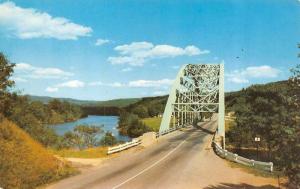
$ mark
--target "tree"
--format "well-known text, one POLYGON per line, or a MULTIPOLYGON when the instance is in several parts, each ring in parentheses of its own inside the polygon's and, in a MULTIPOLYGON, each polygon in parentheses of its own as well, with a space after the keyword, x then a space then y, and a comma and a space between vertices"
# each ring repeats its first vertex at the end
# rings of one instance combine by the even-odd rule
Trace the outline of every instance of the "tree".
POLYGON ((149 117, 148 111, 147 107, 143 106, 144 105, 140 105, 136 107, 132 110, 133 113, 137 115, 141 118, 144 118, 149 117))
MULTIPOLYGON (((291 87, 290 94, 291 92, 291 97, 290 116, 295 119, 295 123, 290 125, 290 126, 286 131, 283 136, 283 141, 278 144, 280 150, 279 159, 283 161, 281 161, 281 167, 282 169, 288 177, 290 184, 296 186, 300 187, 300 158, 299 154, 300 148, 300 115, 299 111, 300 105, 300 63, 295 68, 291 69, 292 76, 289 79, 289 84, 291 87)), ((298 47, 300 48, 300 44, 298 47)), ((300 58, 300 53, 299 56, 300 58)))
POLYGON ((8 60, 2 52, 0 52, 0 114, 4 114, 5 115, 9 114, 10 108, 11 108, 11 104, 12 102, 10 98, 11 94, 9 93, 9 89, 14 86, 14 81, 9 79, 12 76, 13 72, 13 68, 15 65, 8 60))
POLYGON ((106 146, 111 146, 117 144, 117 140, 116 137, 113 136, 112 132, 106 132, 102 139, 101 138, 100 144, 106 146))
POLYGON ((85 148, 84 147, 84 144, 82 138, 77 134, 71 131, 69 131, 64 134, 62 144, 63 142, 63 147, 72 148, 70 147, 75 147, 81 149, 85 148))
POLYGON ((78 135, 81 140, 83 144, 83 147, 92 147, 97 145, 97 140, 96 135, 97 135, 103 132, 103 131, 100 127, 85 125, 79 125, 75 127, 74 130, 75 135, 78 135))
POLYGON ((143 122, 139 120, 139 117, 135 114, 129 113, 125 111, 122 111, 120 115, 118 127, 119 131, 122 135, 126 135, 132 137, 136 137, 140 136, 144 133, 146 132, 153 131, 148 127, 143 123, 143 122))

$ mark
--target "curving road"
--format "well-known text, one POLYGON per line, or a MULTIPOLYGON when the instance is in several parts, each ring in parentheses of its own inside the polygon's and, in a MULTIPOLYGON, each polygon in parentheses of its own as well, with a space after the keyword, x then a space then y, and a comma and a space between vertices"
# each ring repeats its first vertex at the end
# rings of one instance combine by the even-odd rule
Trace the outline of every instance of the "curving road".
MULTIPOLYGON (((80 175, 66 179, 48 187, 50 189, 112 189, 123 188, 121 189, 150 188, 160 189, 173 188, 177 189, 187 188, 191 189, 196 188, 202 188, 209 185, 224 181, 226 179, 230 179, 238 183, 244 179, 239 176, 235 176, 235 171, 228 173, 234 175, 231 177, 225 175, 221 177, 219 181, 213 177, 217 174, 216 169, 213 169, 214 163, 224 166, 224 162, 213 154, 209 149, 212 136, 202 130, 193 128, 182 131, 177 131, 159 139, 157 143, 144 149, 132 149, 123 153, 119 156, 106 161, 98 168, 85 172, 80 175)), ((216 128, 216 122, 209 122, 204 125, 207 129, 216 128)), ((254 179, 248 176, 247 178, 254 179)))

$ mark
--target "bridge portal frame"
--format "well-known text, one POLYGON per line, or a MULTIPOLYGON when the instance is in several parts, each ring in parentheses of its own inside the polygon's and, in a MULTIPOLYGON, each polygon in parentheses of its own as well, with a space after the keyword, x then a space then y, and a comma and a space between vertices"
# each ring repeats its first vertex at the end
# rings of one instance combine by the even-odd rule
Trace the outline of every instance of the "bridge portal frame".
POLYGON ((171 88, 162 119, 159 132, 163 132, 171 128, 171 120, 173 123, 173 127, 177 127, 192 123, 195 118, 201 117, 201 113, 205 112, 218 113, 218 125, 217 134, 223 137, 223 141, 225 141, 225 123, 224 115, 225 117, 224 92, 224 63, 219 64, 188 64, 181 67, 171 88))

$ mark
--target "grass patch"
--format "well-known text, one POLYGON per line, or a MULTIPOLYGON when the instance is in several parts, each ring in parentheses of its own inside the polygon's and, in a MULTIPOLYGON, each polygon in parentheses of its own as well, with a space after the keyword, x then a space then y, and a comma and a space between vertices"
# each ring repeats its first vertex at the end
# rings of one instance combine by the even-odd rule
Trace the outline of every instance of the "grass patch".
POLYGON ((100 158, 107 157, 107 147, 93 147, 95 148, 90 148, 82 150, 73 149, 69 149, 55 150, 51 149, 52 153, 59 156, 69 158, 67 157, 78 158, 100 158))
POLYGON ((149 118, 146 118, 142 119, 142 122, 146 125, 151 128, 156 132, 158 132, 160 127, 160 125, 162 118, 160 117, 153 117, 149 118))

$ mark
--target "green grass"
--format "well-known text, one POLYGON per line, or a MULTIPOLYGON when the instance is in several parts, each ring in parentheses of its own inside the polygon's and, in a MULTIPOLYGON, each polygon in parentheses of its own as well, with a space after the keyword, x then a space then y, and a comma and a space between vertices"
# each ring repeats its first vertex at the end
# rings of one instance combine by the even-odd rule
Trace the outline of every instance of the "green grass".
POLYGON ((84 150, 68 149, 56 150, 51 150, 52 152, 53 153, 59 156, 63 157, 82 158, 100 158, 107 157, 107 147, 97 147, 93 148, 89 148, 84 150))
POLYGON ((146 125, 151 128, 156 132, 159 131, 160 124, 162 119, 161 117, 152 117, 150 118, 146 118, 142 119, 142 122, 146 125))

